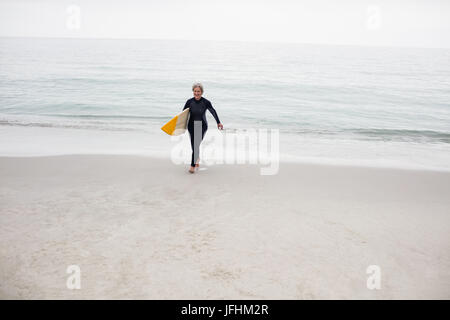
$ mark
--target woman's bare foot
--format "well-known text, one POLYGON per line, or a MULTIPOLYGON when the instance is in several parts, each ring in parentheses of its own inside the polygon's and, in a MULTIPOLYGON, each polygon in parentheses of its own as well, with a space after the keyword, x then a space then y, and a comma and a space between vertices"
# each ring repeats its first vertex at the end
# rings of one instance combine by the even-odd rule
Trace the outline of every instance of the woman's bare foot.
POLYGON ((199 163, 200 159, 199 158, 196 162, 195 167, 197 170, 199 167, 199 163))
POLYGON ((194 173, 195 171, 195 167, 193 167, 191 166, 189 170, 190 173, 194 173))

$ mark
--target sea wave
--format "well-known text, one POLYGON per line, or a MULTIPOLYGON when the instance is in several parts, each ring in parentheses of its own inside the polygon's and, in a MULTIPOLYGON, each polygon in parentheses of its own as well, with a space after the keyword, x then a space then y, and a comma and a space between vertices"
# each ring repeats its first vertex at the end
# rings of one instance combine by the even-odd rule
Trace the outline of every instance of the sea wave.
POLYGON ((68 121, 64 122, 60 121, 50 121, 42 120, 38 121, 26 120, 22 120, 0 119, 0 126, 9 126, 30 127, 53 128, 80 129, 96 130, 117 131, 145 131, 142 125, 140 126, 136 123, 129 124, 121 122, 112 123, 110 122, 78 122, 68 121))
POLYGON ((65 118, 69 118, 92 119, 123 119, 146 120, 161 120, 168 119, 168 116, 161 116, 155 115, 151 116, 147 115, 134 115, 118 114, 114 115, 94 114, 62 114, 48 113, 44 113, 43 116, 58 117, 65 118))
MULTIPOLYGON (((0 126, 11 126, 57 128, 100 130, 115 131, 136 131, 145 132, 157 129, 163 124, 171 118, 166 116, 126 115, 77 114, 46 114, 37 116, 9 115, 0 117, 0 126)), ((392 128, 316 128, 312 127, 308 124, 303 125, 291 123, 277 128, 281 134, 289 134, 299 136, 306 136, 320 138, 346 138, 360 140, 391 141, 421 143, 450 143, 450 132, 431 130, 404 129, 392 128)), ((240 123, 236 122, 226 126, 226 131, 230 133, 235 133, 252 128, 248 123, 240 123)), ((253 129, 273 129, 273 126, 265 126, 266 122, 257 124, 253 129)))
POLYGON ((382 140, 398 140, 420 142, 420 141, 450 143, 450 132, 446 132, 431 130, 424 130, 402 129, 378 128, 359 128, 355 129, 346 129, 345 131, 362 136, 373 139, 382 140))

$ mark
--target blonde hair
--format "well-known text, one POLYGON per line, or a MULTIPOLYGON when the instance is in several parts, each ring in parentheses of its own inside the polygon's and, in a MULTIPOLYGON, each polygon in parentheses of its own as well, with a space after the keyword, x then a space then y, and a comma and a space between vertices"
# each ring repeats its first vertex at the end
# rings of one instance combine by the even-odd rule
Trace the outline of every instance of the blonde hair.
POLYGON ((199 89, 200 87, 200 89, 203 94, 204 89, 202 84, 200 83, 194 83, 192 86, 192 91, 194 91, 194 89, 198 87, 199 89))

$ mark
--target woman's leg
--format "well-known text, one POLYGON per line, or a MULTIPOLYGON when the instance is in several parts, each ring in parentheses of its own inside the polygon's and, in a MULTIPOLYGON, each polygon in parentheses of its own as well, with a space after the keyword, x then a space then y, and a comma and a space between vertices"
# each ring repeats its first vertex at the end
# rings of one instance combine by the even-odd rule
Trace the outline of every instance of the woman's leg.
POLYGON ((199 157, 199 150, 200 144, 202 141, 208 128, 206 124, 204 122, 200 121, 195 121, 195 125, 190 123, 189 122, 188 129, 190 136, 192 152, 191 161, 191 167, 195 167, 195 165, 199 157), (200 134, 197 138, 196 133, 200 134))
MULTIPOLYGON (((202 142, 204 138, 207 130, 208 128, 206 124, 204 122, 202 125, 202 136, 201 140, 202 142)), ((196 159, 195 163, 195 167, 198 168, 199 166, 199 160, 200 162, 199 156, 196 159)), ((199 150, 198 148, 198 152, 197 154, 199 155, 199 150)))

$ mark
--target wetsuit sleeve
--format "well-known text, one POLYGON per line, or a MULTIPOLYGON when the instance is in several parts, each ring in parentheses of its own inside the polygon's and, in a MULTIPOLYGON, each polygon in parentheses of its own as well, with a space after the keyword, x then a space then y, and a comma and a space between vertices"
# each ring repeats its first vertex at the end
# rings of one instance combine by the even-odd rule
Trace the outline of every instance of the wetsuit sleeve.
POLYGON ((184 110, 187 108, 189 108, 189 100, 187 100, 183 109, 184 110))
POLYGON ((210 102, 208 100, 207 107, 207 108, 211 113, 215 119, 218 125, 220 122, 219 118, 217 114, 217 113, 210 102))

